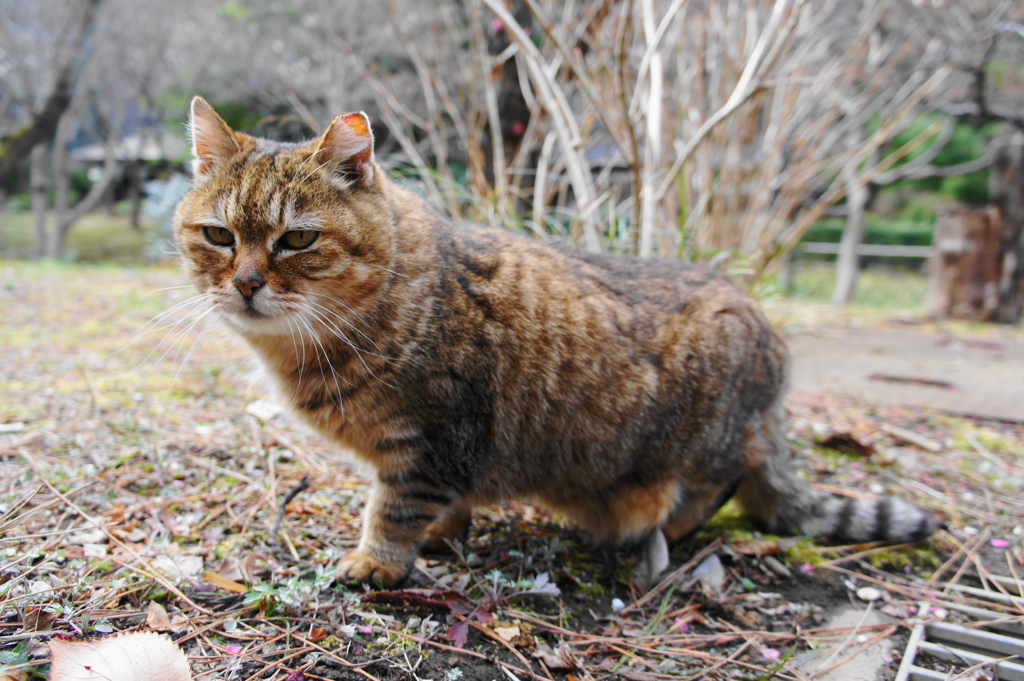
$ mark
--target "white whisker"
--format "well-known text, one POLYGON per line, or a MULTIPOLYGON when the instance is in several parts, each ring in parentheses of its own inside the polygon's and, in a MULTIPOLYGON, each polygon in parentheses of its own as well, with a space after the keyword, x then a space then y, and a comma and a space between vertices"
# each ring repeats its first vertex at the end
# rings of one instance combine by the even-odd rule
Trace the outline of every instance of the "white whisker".
MULTIPOLYGON (((220 319, 220 314, 211 308, 207 311, 214 311, 214 316, 208 320, 190 346, 185 356, 177 367, 171 382, 163 396, 162 401, 166 400, 169 395, 171 390, 176 383, 183 369, 195 348, 207 334, 212 327, 220 319)), ((174 359, 177 364, 177 352, 174 359)), ((195 324, 194 323, 188 328, 192 328, 195 324)))
MULTIPOLYGON (((316 315, 323 320, 325 324, 329 323, 337 333, 335 334, 347 343, 358 352, 360 349, 343 332, 334 322, 324 317, 324 313, 331 315, 348 326, 376 348, 379 352, 380 348, 374 340, 368 336, 360 329, 343 316, 332 310, 324 306, 308 300, 308 303, 316 307, 321 312, 316 315)), ((388 361, 394 361, 394 358, 389 357, 363 349, 362 352, 388 361)))
POLYGON ((179 311, 200 303, 211 297, 209 294, 200 294, 180 302, 167 309, 150 319, 138 330, 130 341, 120 348, 106 355, 103 359, 109 358, 126 350, 131 347, 146 335, 157 332, 176 326, 181 323, 181 319, 165 326, 155 327, 158 323, 172 314, 179 311))
MULTIPOLYGON (((371 343, 380 353, 381 349, 377 343, 358 327, 342 315, 320 304, 310 301, 311 304, 335 316, 363 337, 366 341, 371 343)), ((354 316, 361 321, 360 316, 353 308, 343 301, 328 295, 311 292, 307 292, 306 295, 325 299, 343 307, 354 316)), ((386 357, 382 355, 377 355, 384 359, 393 360, 394 358, 386 357)))
POLYGON ((375 379, 380 380, 368 366, 363 358, 359 348, 348 338, 343 334, 339 328, 315 309, 308 309, 305 311, 322 324, 338 338, 351 348, 367 373, 375 379))
POLYGON ((315 332, 309 324, 307 320, 300 318, 299 320, 306 328, 309 332, 314 344, 314 348, 322 377, 324 382, 324 388, 331 400, 339 409, 344 416, 344 407, 330 390, 327 384, 327 378, 323 367, 323 363, 320 359, 320 352, 323 351, 323 357, 326 362, 332 374, 337 391, 341 393, 341 388, 338 382, 339 375, 331 364, 329 355, 324 347, 317 337, 315 332))

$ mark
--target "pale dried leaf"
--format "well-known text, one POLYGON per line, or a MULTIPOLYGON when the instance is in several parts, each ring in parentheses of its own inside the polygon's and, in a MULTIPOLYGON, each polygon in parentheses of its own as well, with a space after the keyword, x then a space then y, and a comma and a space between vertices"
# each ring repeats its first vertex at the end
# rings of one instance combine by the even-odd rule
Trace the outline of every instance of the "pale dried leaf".
POLYGON ((27 671, 19 669, 20 670, 9 670, 3 667, 0 667, 0 681, 27 681, 28 678, 27 671))
POLYGON ((494 633, 504 640, 505 642, 510 643, 520 636, 520 630, 518 626, 511 626, 509 627, 496 627, 493 629, 494 633))
POLYGON ((565 644, 559 645, 556 649, 552 650, 547 644, 543 643, 537 646, 537 650, 533 653, 533 657, 541 660, 548 669, 562 670, 567 669, 578 669, 579 665, 570 647, 565 644))
POLYGON ((159 603, 155 601, 151 601, 148 608, 146 620, 149 627, 154 630, 159 631, 169 631, 171 628, 170 618, 165 608, 159 603))
POLYGON ((91 641, 69 641, 54 639, 49 642, 52 658, 50 681, 101 681, 191 681, 192 677, 187 658, 183 652, 170 639, 155 633, 148 632, 127 634, 91 641))

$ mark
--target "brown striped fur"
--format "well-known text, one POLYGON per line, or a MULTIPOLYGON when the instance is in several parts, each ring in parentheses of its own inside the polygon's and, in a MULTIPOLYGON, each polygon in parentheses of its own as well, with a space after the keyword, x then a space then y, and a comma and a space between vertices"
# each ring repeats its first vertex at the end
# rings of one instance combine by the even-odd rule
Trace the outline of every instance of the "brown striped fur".
POLYGON ((683 262, 594 255, 571 248, 553 247, 498 230, 457 225, 435 214, 416 196, 391 183, 373 162, 371 132, 361 113, 337 118, 319 140, 297 145, 270 142, 234 132, 198 97, 191 115, 197 180, 176 213, 176 236, 187 272, 223 318, 252 347, 279 401, 321 436, 355 453, 375 475, 359 548, 340 561, 339 576, 389 586, 405 577, 422 540, 440 541, 464 532, 473 506, 524 496, 556 509, 605 540, 645 540, 652 546, 689 535, 734 493, 753 517, 774 531, 813 534, 848 540, 924 538, 936 528, 935 516, 899 499, 847 501, 815 490, 796 476, 783 435, 786 348, 753 300, 720 271, 683 262), (282 247, 285 232, 317 231, 313 245, 293 251, 282 247), (230 232, 231 246, 214 244, 203 230, 210 227, 230 232))

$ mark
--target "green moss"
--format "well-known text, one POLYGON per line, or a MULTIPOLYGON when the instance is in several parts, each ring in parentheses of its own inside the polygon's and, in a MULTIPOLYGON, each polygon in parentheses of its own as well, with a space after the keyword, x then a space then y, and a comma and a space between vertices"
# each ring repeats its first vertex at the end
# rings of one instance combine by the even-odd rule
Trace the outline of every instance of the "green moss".
POLYGON ((805 565, 815 566, 833 559, 839 551, 834 551, 822 550, 822 546, 807 538, 802 538, 779 558, 791 569, 796 570, 805 565))
POLYGON ((1016 456, 1024 456, 1024 447, 1021 442, 1012 439, 993 429, 972 424, 959 420, 954 425, 952 436, 954 449, 972 452, 976 451, 975 442, 989 452, 1010 454, 1016 456))
POLYGON ((902 570, 909 568, 919 577, 927 578, 944 563, 944 557, 939 553, 940 545, 933 541, 927 541, 913 546, 896 548, 871 554, 865 558, 866 562, 879 569, 902 570))
POLYGON ((580 581, 579 586, 582 592, 588 597, 595 600, 603 598, 607 595, 607 590, 601 583, 597 582, 580 581))
MULTIPOLYGON (((689 543, 707 544, 720 537, 725 541, 747 541, 755 538, 756 529, 750 520, 735 501, 729 501, 695 533, 689 543)), ((771 535, 762 535, 766 538, 771 538, 771 535)))
POLYGON ((225 556, 237 553, 246 545, 246 539, 241 535, 230 535, 220 542, 214 549, 214 553, 217 558, 224 558, 225 556))

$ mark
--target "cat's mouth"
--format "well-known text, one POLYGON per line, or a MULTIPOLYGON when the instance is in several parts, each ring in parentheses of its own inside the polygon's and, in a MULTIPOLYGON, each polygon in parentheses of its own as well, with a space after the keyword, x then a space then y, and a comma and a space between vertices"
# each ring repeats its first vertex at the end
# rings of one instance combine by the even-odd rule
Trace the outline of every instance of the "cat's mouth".
POLYGON ((253 298, 248 298, 244 300, 242 312, 247 318, 256 319, 267 318, 267 314, 257 309, 253 298))
POLYGON ((290 314, 287 305, 273 296, 267 298, 263 292, 257 292, 256 295, 246 298, 241 296, 227 295, 221 299, 222 310, 226 313, 225 321, 242 334, 260 336, 267 335, 285 335, 292 332, 292 324, 289 320, 290 314))

